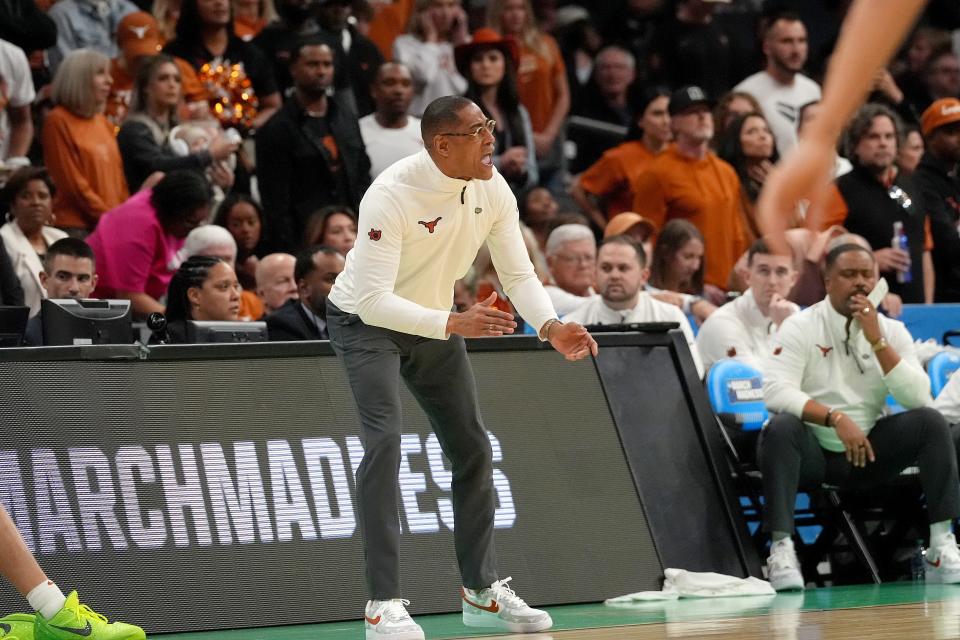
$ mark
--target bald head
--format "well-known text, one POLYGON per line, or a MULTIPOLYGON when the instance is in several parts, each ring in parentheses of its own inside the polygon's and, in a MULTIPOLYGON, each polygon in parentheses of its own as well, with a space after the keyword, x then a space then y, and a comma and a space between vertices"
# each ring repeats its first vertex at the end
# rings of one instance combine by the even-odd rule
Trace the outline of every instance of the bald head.
POLYGON ((289 299, 296 299, 298 295, 294 274, 296 259, 293 255, 282 253, 275 253, 266 256, 259 261, 256 271, 256 280, 257 294, 264 303, 267 313, 271 313, 280 307, 289 299))

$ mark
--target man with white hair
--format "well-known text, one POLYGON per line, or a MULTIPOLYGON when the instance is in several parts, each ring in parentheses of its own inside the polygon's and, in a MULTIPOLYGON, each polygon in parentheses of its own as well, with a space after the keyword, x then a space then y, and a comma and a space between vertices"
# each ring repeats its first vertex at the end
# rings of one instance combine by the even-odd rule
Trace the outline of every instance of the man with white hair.
POLYGON ((287 300, 298 298, 298 292, 294 275, 296 259, 293 255, 285 253, 274 253, 266 256, 259 261, 255 275, 256 279, 257 295, 263 303, 267 314, 271 313, 282 307, 287 300))
POLYGON ((236 241, 226 228, 216 225, 202 225, 192 230, 188 235, 183 246, 177 255, 177 262, 181 263, 191 257, 198 255, 217 257, 231 264, 235 261, 237 250, 236 241))
POLYGON ((577 309, 596 295, 593 286, 596 276, 596 241, 590 228, 581 224, 565 224, 558 227, 551 232, 547 240, 545 250, 548 266, 550 270, 552 283, 545 288, 558 315, 562 317, 577 309))

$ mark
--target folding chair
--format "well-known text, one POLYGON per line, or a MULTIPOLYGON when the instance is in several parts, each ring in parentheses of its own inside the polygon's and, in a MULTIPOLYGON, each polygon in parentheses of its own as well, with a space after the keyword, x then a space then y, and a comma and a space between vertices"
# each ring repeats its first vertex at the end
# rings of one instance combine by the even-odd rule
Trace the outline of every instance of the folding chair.
MULTIPOLYGON (((741 501, 753 538, 758 547, 764 542, 759 527, 762 512, 761 477, 755 463, 755 454, 758 435, 769 419, 769 413, 763 400, 762 375, 757 369, 737 360, 723 358, 712 365, 706 377, 707 394, 731 453, 735 475, 742 492, 741 501)), ((846 539, 851 550, 867 571, 875 584, 881 582, 878 568, 852 517, 843 507, 836 488, 825 486, 812 494, 798 493, 795 516, 798 534, 806 547, 813 549, 821 547, 817 542, 824 530, 823 525, 832 523, 846 539), (822 501, 829 505, 829 518, 817 507, 822 501), (821 493, 826 500, 819 500, 821 493)), ((809 576, 816 563, 808 560, 805 573, 809 576)))
POLYGON ((941 392, 946 385, 949 379, 960 367, 960 357, 953 353, 944 351, 937 354, 927 362, 927 372, 931 381, 931 394, 936 398, 941 392))

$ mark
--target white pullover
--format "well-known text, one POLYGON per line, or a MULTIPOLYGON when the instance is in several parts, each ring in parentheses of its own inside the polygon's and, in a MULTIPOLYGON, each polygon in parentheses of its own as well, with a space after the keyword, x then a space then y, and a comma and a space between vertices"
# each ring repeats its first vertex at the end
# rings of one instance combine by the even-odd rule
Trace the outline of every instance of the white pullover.
MULTIPOLYGON (((696 337, 696 343, 705 367, 709 369, 716 361, 725 358, 734 358, 762 371, 762 358, 769 352, 771 343, 775 340, 779 329, 770 318, 762 313, 756 302, 752 290, 748 289, 744 294, 714 311, 703 323, 696 337)), ((799 311, 799 307, 791 303, 795 313, 799 311)))
MULTIPOLYGON (((812 399, 847 415, 867 434, 883 414, 888 392, 907 410, 922 407, 931 403, 929 379, 915 354, 912 338, 903 323, 880 315, 879 320, 882 334, 902 359, 886 376, 856 320, 851 322, 847 333, 847 318, 837 312, 827 298, 822 301, 786 319, 779 330, 775 343, 762 362, 764 377, 764 398, 769 411, 802 417, 803 406, 812 399)), ((844 447, 833 428, 807 423, 813 430, 823 448, 836 452, 844 452, 844 447)))
POLYGON ((525 321, 537 330, 557 315, 532 266, 520 230, 516 200, 503 177, 495 170, 491 180, 460 180, 444 175, 425 150, 394 163, 376 178, 360 202, 357 244, 347 255, 345 268, 333 286, 329 298, 341 311, 359 315, 363 323, 430 338, 447 339, 446 326, 453 302, 454 283, 469 270, 481 245, 486 242, 503 289, 525 321))

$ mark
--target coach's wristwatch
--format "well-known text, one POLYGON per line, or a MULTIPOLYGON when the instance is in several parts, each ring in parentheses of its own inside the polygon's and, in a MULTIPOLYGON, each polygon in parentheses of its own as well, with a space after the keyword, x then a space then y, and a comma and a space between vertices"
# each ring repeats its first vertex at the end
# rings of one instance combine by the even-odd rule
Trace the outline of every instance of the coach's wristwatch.
POLYGON ((551 328, 556 324, 562 324, 559 319, 553 318, 544 323, 540 330, 540 338, 545 341, 549 340, 549 333, 551 328))
POLYGON ((829 408, 825 416, 824 421, 824 426, 828 427, 832 427, 831 420, 836 413, 833 408, 829 408))

